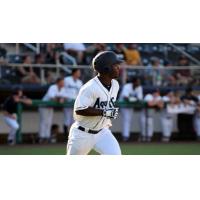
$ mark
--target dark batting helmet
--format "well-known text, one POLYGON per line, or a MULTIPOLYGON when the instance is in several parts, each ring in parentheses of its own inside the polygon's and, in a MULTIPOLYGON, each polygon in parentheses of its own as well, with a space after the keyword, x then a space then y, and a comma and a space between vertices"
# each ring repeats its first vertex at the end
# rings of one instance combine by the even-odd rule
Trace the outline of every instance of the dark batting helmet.
POLYGON ((124 60, 120 60, 114 52, 110 51, 104 51, 99 53, 93 58, 92 62, 92 66, 94 70, 100 73, 109 73, 111 70, 113 65, 122 63, 123 61, 124 60))

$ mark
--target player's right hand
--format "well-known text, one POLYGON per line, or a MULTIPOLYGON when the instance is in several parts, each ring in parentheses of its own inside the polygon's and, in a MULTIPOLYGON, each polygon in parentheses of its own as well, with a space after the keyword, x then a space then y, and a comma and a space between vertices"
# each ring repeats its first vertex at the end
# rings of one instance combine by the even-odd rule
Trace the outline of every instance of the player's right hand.
POLYGON ((111 119, 116 119, 119 113, 119 108, 108 108, 110 109, 105 109, 103 112, 103 116, 111 119))

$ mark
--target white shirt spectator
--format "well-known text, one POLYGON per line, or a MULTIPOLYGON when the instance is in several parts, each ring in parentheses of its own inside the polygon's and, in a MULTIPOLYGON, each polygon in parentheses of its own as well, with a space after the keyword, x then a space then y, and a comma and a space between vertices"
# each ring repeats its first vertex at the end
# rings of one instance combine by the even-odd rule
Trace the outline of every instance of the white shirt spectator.
POLYGON ((82 43, 64 43, 64 49, 67 50, 83 51, 87 50, 86 49, 84 44, 82 43))
POLYGON ((133 88, 133 83, 128 83, 124 85, 120 96, 120 100, 123 100, 125 98, 129 98, 134 97, 138 100, 142 100, 143 98, 143 91, 142 86, 139 86, 135 88, 133 88))
POLYGON ((153 101, 153 100, 158 101, 162 100, 161 96, 154 97, 152 94, 148 94, 144 97, 144 101, 148 102, 153 101))
POLYGON ((48 101, 54 98, 59 97, 67 98, 66 93, 66 91, 64 87, 59 90, 58 86, 56 85, 58 84, 52 84, 54 85, 50 86, 47 92, 43 98, 42 100, 44 101, 48 101))
POLYGON ((64 82, 67 98, 70 99, 75 100, 78 95, 78 93, 80 89, 83 84, 81 80, 80 79, 76 80, 74 80, 73 76, 68 76, 70 77, 66 77, 64 80, 64 82))

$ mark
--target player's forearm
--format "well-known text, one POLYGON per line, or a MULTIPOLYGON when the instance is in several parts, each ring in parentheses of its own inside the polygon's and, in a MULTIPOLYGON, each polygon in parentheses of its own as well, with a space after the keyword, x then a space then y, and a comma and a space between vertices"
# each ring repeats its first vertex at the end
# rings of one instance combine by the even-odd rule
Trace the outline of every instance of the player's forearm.
POLYGON ((75 111, 77 115, 90 116, 103 116, 103 110, 90 107, 88 107, 88 108, 83 110, 79 110, 75 111))

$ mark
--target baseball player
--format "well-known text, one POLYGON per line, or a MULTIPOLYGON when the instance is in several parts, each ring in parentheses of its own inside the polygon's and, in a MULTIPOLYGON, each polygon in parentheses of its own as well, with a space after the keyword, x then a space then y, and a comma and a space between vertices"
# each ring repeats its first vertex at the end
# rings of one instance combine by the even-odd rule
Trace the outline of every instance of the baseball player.
POLYGON ((28 105, 32 104, 32 101, 24 96, 23 95, 23 91, 21 87, 14 87, 13 90, 12 95, 8 97, 5 101, 3 105, 3 107, 4 113, 3 111, 4 119, 5 123, 10 127, 10 131, 7 138, 9 146, 10 145, 15 145, 16 141, 16 133, 19 128, 19 124, 17 121, 17 104, 19 103, 23 103, 28 105))
MULTIPOLYGON (((136 78, 134 77, 131 83, 128 83, 123 86, 122 91, 120 95, 120 100, 128 101, 131 102, 135 102, 143 99, 143 89, 140 83, 140 82, 139 78, 136 78)), ((122 116, 121 120, 122 122, 122 138, 124 142, 128 141, 130 136, 130 127, 132 122, 131 122, 133 115, 133 109, 131 108, 123 108, 121 109, 120 109, 122 116)))
MULTIPOLYGON (((40 118, 39 135, 40 143, 48 143, 51 135, 51 128, 53 117, 53 108, 48 106, 46 107, 40 107, 39 110, 40 118)), ((66 96, 66 92, 64 86, 64 79, 62 78, 58 78, 55 84, 51 85, 42 100, 45 101, 55 101, 60 103, 64 103, 66 96)))
POLYGON ((152 138, 154 130, 154 124, 153 119, 154 109, 158 108, 159 109, 163 107, 163 103, 161 98, 160 93, 158 89, 155 89, 152 94, 147 94, 144 98, 144 100, 147 104, 147 108, 142 110, 141 117, 141 136, 142 136, 140 140, 144 142, 150 142, 152 138))
POLYGON ((176 96, 175 98, 174 92, 170 91, 168 91, 165 93, 167 94, 162 97, 163 104, 163 108, 161 112, 161 118, 162 136, 162 142, 169 142, 172 134, 174 123, 174 114, 169 113, 167 110, 167 106, 172 106, 179 103, 180 102, 176 96))
MULTIPOLYGON (((79 79, 81 75, 81 73, 80 69, 73 69, 72 71, 72 75, 64 79, 64 85, 66 92, 67 101, 75 101, 76 98, 80 89, 83 84, 81 80, 79 79)), ((70 127, 74 121, 73 118, 73 109, 71 108, 65 108, 64 111, 64 132, 67 136, 70 127)))
POLYGON ((75 121, 70 129, 68 142, 67 147, 67 154, 70 155, 87 154, 93 149, 101 154, 120 155, 121 153, 120 147, 117 141, 111 132, 109 128, 112 124, 111 123, 111 119, 116 119, 118 114, 118 108, 115 107, 115 103, 119 88, 119 83, 114 79, 119 77, 119 67, 121 62, 113 51, 104 51, 94 56, 92 63, 94 70, 98 72, 98 75, 92 79, 82 86, 77 97, 75 101, 74 108, 74 115, 75 121))

